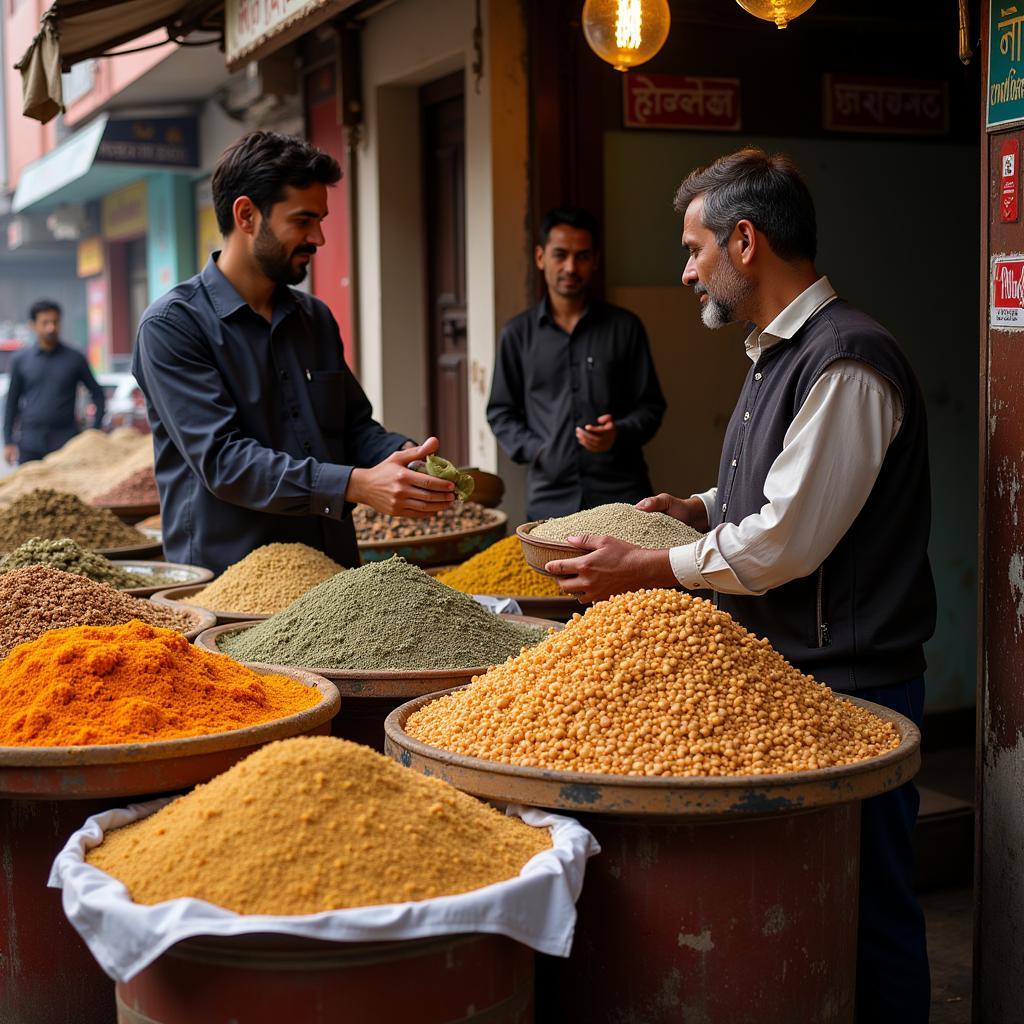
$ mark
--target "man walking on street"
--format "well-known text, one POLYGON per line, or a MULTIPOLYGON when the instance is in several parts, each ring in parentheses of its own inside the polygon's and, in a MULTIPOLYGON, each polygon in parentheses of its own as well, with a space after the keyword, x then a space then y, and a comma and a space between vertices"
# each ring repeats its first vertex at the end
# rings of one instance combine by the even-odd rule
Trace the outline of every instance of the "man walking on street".
POLYGON ((29 312, 30 325, 37 337, 37 344, 21 350, 13 357, 4 420, 4 457, 9 464, 24 463, 40 459, 61 447, 80 430, 74 417, 78 384, 85 386, 92 397, 95 408, 93 427, 101 428, 105 411, 105 399, 102 389, 94 377, 84 356, 59 340, 61 313, 59 305, 51 300, 41 300, 33 304, 29 312))
POLYGON ((595 300, 590 286, 598 265, 600 241, 599 225, 587 211, 571 209, 551 210, 544 219, 534 260, 544 276, 546 293, 542 303, 512 319, 502 331, 487 413, 489 423, 501 446, 513 461, 529 465, 527 517, 537 519, 561 516, 608 502, 635 502, 652 491, 641 447, 653 438, 662 421, 665 404, 642 322, 632 312, 595 300))
MULTIPOLYGON (((710 328, 747 320, 753 328, 744 342, 751 366, 725 436, 717 486, 686 498, 662 494, 639 503, 642 510, 665 512, 707 534, 698 541, 669 550, 647 551, 608 537, 570 538, 589 554, 547 564, 566 590, 590 600, 649 586, 714 590, 716 604, 757 636, 764 636, 796 667, 835 689, 896 710, 921 726, 924 697, 925 643, 935 631, 936 599, 928 555, 931 501, 925 401, 911 366, 887 329, 841 299, 816 268, 816 215, 808 188, 789 158, 744 148, 688 175, 675 196, 688 257, 682 280, 699 298, 702 321, 710 328)), ((924 917, 913 890, 913 832, 920 799, 912 782, 863 803, 856 1006, 857 1024, 927 1024, 930 984, 924 917)))

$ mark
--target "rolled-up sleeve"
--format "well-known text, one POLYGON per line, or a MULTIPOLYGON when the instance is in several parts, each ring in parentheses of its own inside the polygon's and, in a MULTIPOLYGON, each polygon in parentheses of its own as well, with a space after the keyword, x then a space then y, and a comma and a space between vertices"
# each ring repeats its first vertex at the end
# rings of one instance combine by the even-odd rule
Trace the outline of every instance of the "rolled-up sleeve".
POLYGON ((207 490, 223 501, 257 511, 287 515, 318 515, 340 520, 344 513, 344 495, 352 467, 325 463, 313 458, 298 458, 270 448, 242 434, 238 423, 237 408, 197 329, 176 316, 166 313, 148 318, 140 325, 133 369, 146 398, 181 457, 207 490))

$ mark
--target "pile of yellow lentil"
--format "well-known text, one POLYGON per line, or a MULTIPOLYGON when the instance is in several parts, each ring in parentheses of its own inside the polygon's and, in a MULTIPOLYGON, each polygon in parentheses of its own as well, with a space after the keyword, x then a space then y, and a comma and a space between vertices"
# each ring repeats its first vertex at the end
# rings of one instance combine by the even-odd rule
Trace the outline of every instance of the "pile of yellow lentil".
POLYGON ((829 688, 796 670, 764 639, 759 639, 707 601, 674 590, 646 590, 618 595, 591 608, 537 646, 487 671, 467 688, 434 701, 407 719, 406 730, 415 739, 455 753, 518 765, 570 771, 649 776, 743 776, 793 772, 850 764, 896 748, 900 737, 889 722, 834 695, 829 688))
POLYGON ((497 542, 458 566, 436 577, 448 586, 467 594, 542 597, 556 597, 565 596, 553 578, 538 573, 531 569, 523 556, 521 544, 517 536, 512 535, 497 542))
POLYGON ((366 747, 330 737, 302 737, 268 744, 216 778, 145 819, 109 833, 87 856, 87 861, 125 883, 135 903, 152 904, 180 897, 196 897, 239 913, 289 915, 425 899, 471 891, 516 876, 532 857, 551 846, 549 830, 530 827, 437 780, 416 774, 366 747))
POLYGON ((187 603, 214 610, 253 614, 273 614, 283 609, 311 589, 342 570, 341 566, 324 553, 301 543, 272 543, 257 548, 244 558, 228 567, 222 575, 187 599, 187 603))

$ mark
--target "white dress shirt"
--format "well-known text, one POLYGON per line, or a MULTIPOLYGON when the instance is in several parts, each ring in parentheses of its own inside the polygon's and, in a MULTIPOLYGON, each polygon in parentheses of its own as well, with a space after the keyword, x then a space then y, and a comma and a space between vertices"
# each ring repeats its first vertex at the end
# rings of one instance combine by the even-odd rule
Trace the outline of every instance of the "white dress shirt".
MULTIPOLYGON (((845 359, 831 363, 813 386, 785 435, 782 450, 769 469, 764 487, 766 505, 737 524, 723 523, 695 543, 670 549, 673 573, 684 587, 755 596, 816 571, 849 529, 863 507, 875 483, 887 450, 900 429, 903 411, 898 391, 887 378, 860 361, 845 359)), ((823 276, 789 304, 762 332, 754 331, 745 340, 746 353, 755 365, 763 352, 782 339, 790 339, 811 317, 837 297, 827 278, 823 276)), ((711 520, 718 488, 699 494, 711 520)))

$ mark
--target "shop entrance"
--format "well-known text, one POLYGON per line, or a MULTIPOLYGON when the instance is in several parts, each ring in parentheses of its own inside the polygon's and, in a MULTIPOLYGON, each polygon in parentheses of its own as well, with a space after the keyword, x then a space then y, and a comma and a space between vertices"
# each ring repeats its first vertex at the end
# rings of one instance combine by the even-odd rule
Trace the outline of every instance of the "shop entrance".
POLYGON ((441 438, 445 456, 465 465, 469 452, 468 409, 468 366, 465 282, 465 123, 463 75, 462 71, 421 87, 420 96, 423 152, 423 185, 426 251, 429 355, 429 430, 441 438))

